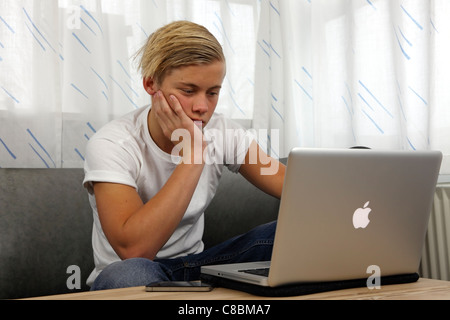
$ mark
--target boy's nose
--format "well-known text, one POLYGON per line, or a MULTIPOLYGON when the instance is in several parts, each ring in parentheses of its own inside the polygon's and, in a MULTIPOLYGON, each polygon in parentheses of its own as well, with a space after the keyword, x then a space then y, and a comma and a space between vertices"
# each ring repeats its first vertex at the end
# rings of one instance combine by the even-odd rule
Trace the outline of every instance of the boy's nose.
POLYGON ((208 102, 206 97, 205 96, 201 96, 196 99, 195 100, 193 106, 193 112, 201 113, 202 114, 207 112, 208 110, 208 102))

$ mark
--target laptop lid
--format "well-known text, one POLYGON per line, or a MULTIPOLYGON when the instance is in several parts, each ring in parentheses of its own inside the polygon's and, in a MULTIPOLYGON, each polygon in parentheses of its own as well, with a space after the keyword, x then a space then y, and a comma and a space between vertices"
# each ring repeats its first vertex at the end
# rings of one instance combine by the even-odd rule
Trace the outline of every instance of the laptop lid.
POLYGON ((331 149, 305 149, 295 148, 289 155, 285 180, 280 206, 268 284, 272 286, 302 282, 333 281, 338 280, 367 278, 369 270, 375 266, 382 276, 413 273, 418 271, 433 198, 443 154, 436 151, 396 151, 331 149))

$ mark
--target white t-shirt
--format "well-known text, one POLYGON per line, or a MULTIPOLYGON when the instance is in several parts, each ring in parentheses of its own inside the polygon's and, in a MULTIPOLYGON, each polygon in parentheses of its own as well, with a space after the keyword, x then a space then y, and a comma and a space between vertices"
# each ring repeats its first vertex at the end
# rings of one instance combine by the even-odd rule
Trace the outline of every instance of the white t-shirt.
MULTIPOLYGON (((98 215, 95 197, 93 193, 92 182, 106 182, 124 184, 134 187, 144 203, 148 202, 163 186, 176 168, 179 158, 166 153, 157 146, 150 135, 147 121, 150 107, 143 107, 111 122, 98 131, 89 141, 86 151, 84 187, 88 190, 94 220, 92 238, 95 268, 86 282, 91 285, 100 272, 108 265, 120 259, 109 243, 103 231, 98 215)), ((235 123, 219 114, 214 114, 204 131, 205 140, 209 142, 207 152, 205 156, 206 163, 195 192, 184 216, 179 225, 169 240, 157 254, 157 258, 173 258, 202 252, 204 246, 202 240, 204 225, 204 219, 203 214, 215 194, 224 165, 234 172, 238 171, 243 160, 254 137, 235 123)))

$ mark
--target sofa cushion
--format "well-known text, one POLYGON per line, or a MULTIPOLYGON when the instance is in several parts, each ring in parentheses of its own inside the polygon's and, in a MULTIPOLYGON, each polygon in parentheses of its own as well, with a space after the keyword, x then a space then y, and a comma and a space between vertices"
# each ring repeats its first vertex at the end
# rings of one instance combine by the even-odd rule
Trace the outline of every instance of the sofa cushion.
MULTIPOLYGON (((82 182, 84 174, 83 169, 0 169, 0 298, 19 298, 79 291, 67 288, 67 279, 78 271, 67 270, 71 266, 78 266, 82 291, 88 289, 84 282, 94 267, 91 242, 92 215, 87 195, 82 186, 82 182)), ((74 277, 72 283, 77 284, 74 277)))

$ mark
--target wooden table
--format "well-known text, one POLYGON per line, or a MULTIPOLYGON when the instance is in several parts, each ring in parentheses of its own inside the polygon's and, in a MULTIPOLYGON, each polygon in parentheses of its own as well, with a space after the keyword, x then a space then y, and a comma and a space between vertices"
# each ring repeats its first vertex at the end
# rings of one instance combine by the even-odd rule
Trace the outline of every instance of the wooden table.
POLYGON ((320 293, 293 297, 279 298, 275 299, 251 295, 246 293, 222 288, 216 288, 209 292, 146 292, 144 287, 137 287, 111 290, 77 293, 33 298, 33 300, 360 300, 450 300, 450 281, 444 281, 420 278, 417 282, 413 283, 394 285, 386 285, 378 289, 371 290, 366 287, 341 290, 320 293))

